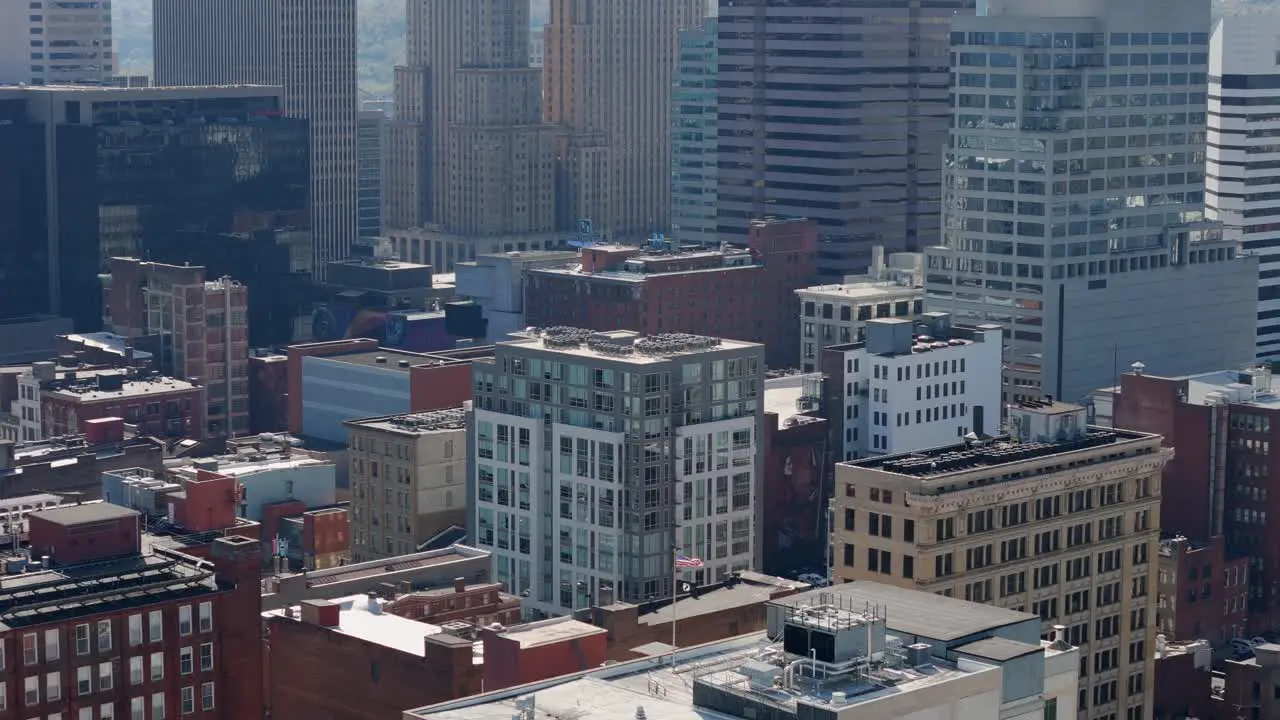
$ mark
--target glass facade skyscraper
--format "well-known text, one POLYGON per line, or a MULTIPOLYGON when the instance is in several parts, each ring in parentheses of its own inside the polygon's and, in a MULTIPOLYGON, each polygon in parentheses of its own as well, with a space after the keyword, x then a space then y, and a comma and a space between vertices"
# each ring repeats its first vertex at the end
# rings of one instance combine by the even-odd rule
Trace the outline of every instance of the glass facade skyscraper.
MULTIPOLYGON (((38 217, 24 209, 19 244, 46 247, 52 260, 46 294, 53 311, 71 318, 80 332, 100 329, 103 319, 98 277, 110 256, 125 255, 155 260, 206 264, 203 251, 231 236, 309 232, 309 150, 307 121, 281 117, 278 89, 260 87, 135 88, 44 87, 0 90, 0 104, 21 105, 20 122, 6 126, 1 135, 24 132, 43 144, 45 152, 22 165, 19 187, 21 195, 37 195, 35 188, 47 188, 46 211, 38 217)), ((257 277, 255 268, 225 268, 243 283, 276 281, 280 278, 257 277)), ((0 272, 27 272, 6 259, 0 272)))
POLYGON ((1052 395, 1073 401, 1114 380, 1131 362, 1142 361, 1156 374, 1182 374, 1238 365, 1251 359, 1256 260, 1238 257, 1233 244, 1222 240, 1222 226, 1204 220, 1209 0, 1162 0, 1117 4, 1096 1, 995 0, 983 16, 955 18, 951 34, 953 120, 944 166, 943 247, 929 249, 926 265, 926 306, 952 312, 962 324, 994 322, 1006 328, 1006 401, 1052 395))
POLYGON ((672 100, 672 197, 671 201, 672 233, 681 242, 712 244, 717 242, 717 112, 717 51, 716 18, 707 18, 704 27, 684 30, 680 32, 678 65, 672 100))

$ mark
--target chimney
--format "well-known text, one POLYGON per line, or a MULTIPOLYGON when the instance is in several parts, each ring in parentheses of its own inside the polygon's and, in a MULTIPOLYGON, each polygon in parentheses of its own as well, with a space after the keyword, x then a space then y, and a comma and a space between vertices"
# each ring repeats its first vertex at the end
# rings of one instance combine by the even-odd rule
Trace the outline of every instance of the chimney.
POLYGON ((879 280, 884 279, 885 271, 885 256, 884 247, 879 245, 872 248, 872 255, 870 273, 874 279, 879 280))
POLYGON ((454 579, 454 589, 455 593, 461 593, 465 592, 466 588, 466 578, 462 577, 458 577, 454 579))
POLYGON ((1066 635, 1067 626, 1058 624, 1053 626, 1049 648, 1056 651, 1063 651, 1071 649, 1072 646, 1067 642, 1066 635))
POLYGON ((366 594, 368 611, 372 615, 380 615, 382 612, 381 600, 376 591, 371 591, 366 594))
POLYGON ((337 627, 340 623, 340 606, 328 600, 304 600, 301 604, 301 614, 303 622, 321 627, 337 627))

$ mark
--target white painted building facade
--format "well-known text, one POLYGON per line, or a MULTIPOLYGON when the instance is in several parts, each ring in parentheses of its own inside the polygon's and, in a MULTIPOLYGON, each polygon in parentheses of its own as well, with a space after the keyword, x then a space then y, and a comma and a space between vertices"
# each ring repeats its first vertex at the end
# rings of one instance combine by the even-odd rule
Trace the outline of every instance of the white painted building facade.
POLYGON ((916 323, 896 318, 876 319, 867 322, 867 341, 833 349, 843 355, 844 384, 843 459, 850 460, 876 455, 901 453, 949 444, 971 432, 994 434, 998 431, 1001 413, 1002 331, 997 326, 952 327, 945 313, 928 313, 916 323))

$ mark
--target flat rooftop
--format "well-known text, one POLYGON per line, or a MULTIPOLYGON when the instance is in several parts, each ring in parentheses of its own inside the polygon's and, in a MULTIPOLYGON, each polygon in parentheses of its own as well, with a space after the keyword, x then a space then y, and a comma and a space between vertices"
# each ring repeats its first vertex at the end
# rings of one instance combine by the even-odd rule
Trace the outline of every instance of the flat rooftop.
POLYGON ((608 630, 563 616, 517 626, 499 634, 500 637, 516 641, 522 649, 574 639, 606 634, 608 630))
POLYGON ((345 421, 345 426, 365 428, 414 436, 446 432, 455 432, 466 429, 466 416, 463 408, 452 408, 433 411, 345 421))
POLYGON ((665 333, 647 336, 637 332, 624 330, 598 331, 567 327, 551 327, 519 333, 520 339, 499 343, 504 346, 543 350, 568 355, 642 365, 660 363, 672 358, 728 350, 742 350, 763 347, 756 343, 679 333, 665 333))
POLYGON ((139 517, 137 510, 99 501, 60 507, 36 512, 31 515, 54 523, 66 525, 100 521, 114 520, 129 517, 139 517))
MULTIPOLYGON (((735 608, 761 605, 769 601, 772 594, 786 590, 801 590, 810 587, 807 583, 751 572, 741 572, 739 581, 730 586, 726 584, 701 591, 695 596, 687 595, 677 599, 674 612, 677 623, 695 618, 735 608)), ((662 625, 670 623, 673 611, 669 602, 649 612, 642 612, 638 617, 639 624, 662 625)))
POLYGON ((1002 663, 1023 656, 1042 653, 1043 647, 1000 637, 993 637, 980 640, 952 648, 957 652, 964 653, 980 658, 1002 663))
POLYGON ((842 606, 877 605, 886 609, 886 625, 892 634, 913 636, 948 642, 1032 621, 1040 622, 1037 615, 945 597, 929 593, 868 581, 857 581, 809 591, 775 600, 770 604, 795 607, 820 603, 825 599, 839 599, 842 606))
POLYGON ((1152 434, 1095 427, 1090 427, 1077 438, 1060 441, 1038 442, 1022 442, 1008 436, 985 439, 981 445, 964 442, 917 451, 838 463, 839 465, 876 470, 897 475, 933 480, 985 468, 994 468, 1014 463, 1072 453, 1094 448, 1154 438, 1152 434))
POLYGON ((141 380, 125 380, 119 390, 101 390, 94 384, 88 384, 72 387, 65 387, 55 390, 47 390, 43 393, 79 402, 92 402, 115 399, 145 396, 162 396, 172 393, 191 391, 199 387, 189 382, 175 378, 161 377, 161 378, 141 380))
POLYGON ((380 348, 374 351, 360 352, 339 355, 315 356, 315 360, 320 360, 361 365, 382 369, 407 373, 412 366, 435 365, 442 363, 440 359, 417 353, 391 349, 380 348), (406 361, 410 364, 404 367, 400 365, 400 361, 406 361))
POLYGON ((461 545, 454 545, 447 548, 422 552, 384 560, 377 560, 309 572, 306 577, 308 587, 313 587, 382 575, 388 573, 447 564, 469 560, 479 557, 489 557, 487 552, 461 545))
POLYGON ((789 419, 799 417, 799 422, 811 422, 821 419, 800 415, 810 411, 802 408, 801 400, 805 395, 805 383, 807 379, 812 383, 821 383, 821 373, 790 375, 766 379, 764 383, 763 403, 765 412, 777 414, 780 423, 784 423, 789 419))
MULTIPOLYGON (((339 625, 321 628, 420 657, 425 656, 424 638, 442 633, 442 627, 397 616, 381 610, 371 610, 370 601, 367 595, 362 594, 333 599, 329 601, 339 606, 339 625)), ((288 617, 288 609, 283 608, 263 612, 264 616, 288 617)), ((298 613, 298 606, 294 606, 295 617, 298 613)), ((296 617, 295 622, 304 622, 296 617)))
POLYGON ((803 300, 811 300, 830 299, 834 301, 862 300, 867 301, 912 299, 923 296, 924 291, 923 287, 905 285, 891 281, 879 281, 867 280, 854 282, 813 286, 796 290, 796 294, 803 300))
MULTIPOLYGON (((123 355, 125 350, 130 344, 128 338, 109 332, 96 332, 92 333, 81 333, 71 334, 66 336, 69 341, 123 355)), ((146 360, 152 358, 152 353, 134 349, 133 356, 135 360, 146 360)))
MULTIPOLYGON (((253 475, 267 472, 317 466, 335 466, 332 461, 304 455, 290 455, 286 457, 278 454, 272 454, 261 460, 254 460, 242 455, 224 455, 211 458, 200 458, 196 460, 217 460, 218 466, 210 472, 244 478, 253 475)), ((182 464, 167 468, 177 474, 195 477, 199 467, 184 458, 182 464)))

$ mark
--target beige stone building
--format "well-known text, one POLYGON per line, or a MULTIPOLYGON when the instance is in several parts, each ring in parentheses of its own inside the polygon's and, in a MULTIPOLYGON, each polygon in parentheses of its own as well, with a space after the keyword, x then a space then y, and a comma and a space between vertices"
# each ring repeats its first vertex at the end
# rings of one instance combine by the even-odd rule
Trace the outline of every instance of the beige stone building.
POLYGON ((1065 625, 1067 641, 1081 647, 1080 717, 1141 720, 1151 713, 1156 616, 1156 574, 1161 470, 1173 455, 1158 435, 1087 427, 1084 408, 1062 403, 1040 402, 1011 407, 1008 436, 965 440, 955 445, 902 455, 892 455, 837 465, 833 504, 832 573, 837 582, 868 579, 1038 614, 1047 638, 1053 625, 1065 625))
POLYGON ((670 226, 671 142, 671 99, 678 63, 679 30, 702 26, 708 4, 703 0, 552 0, 550 21, 544 32, 543 97, 544 118, 562 129, 558 151, 562 180, 557 197, 561 222, 592 218, 595 230, 610 240, 641 238, 670 226))
POLYGON ((351 507, 352 560, 360 562, 412 553, 422 543, 452 526, 464 526, 467 503, 466 482, 466 423, 463 408, 348 421, 351 507))

